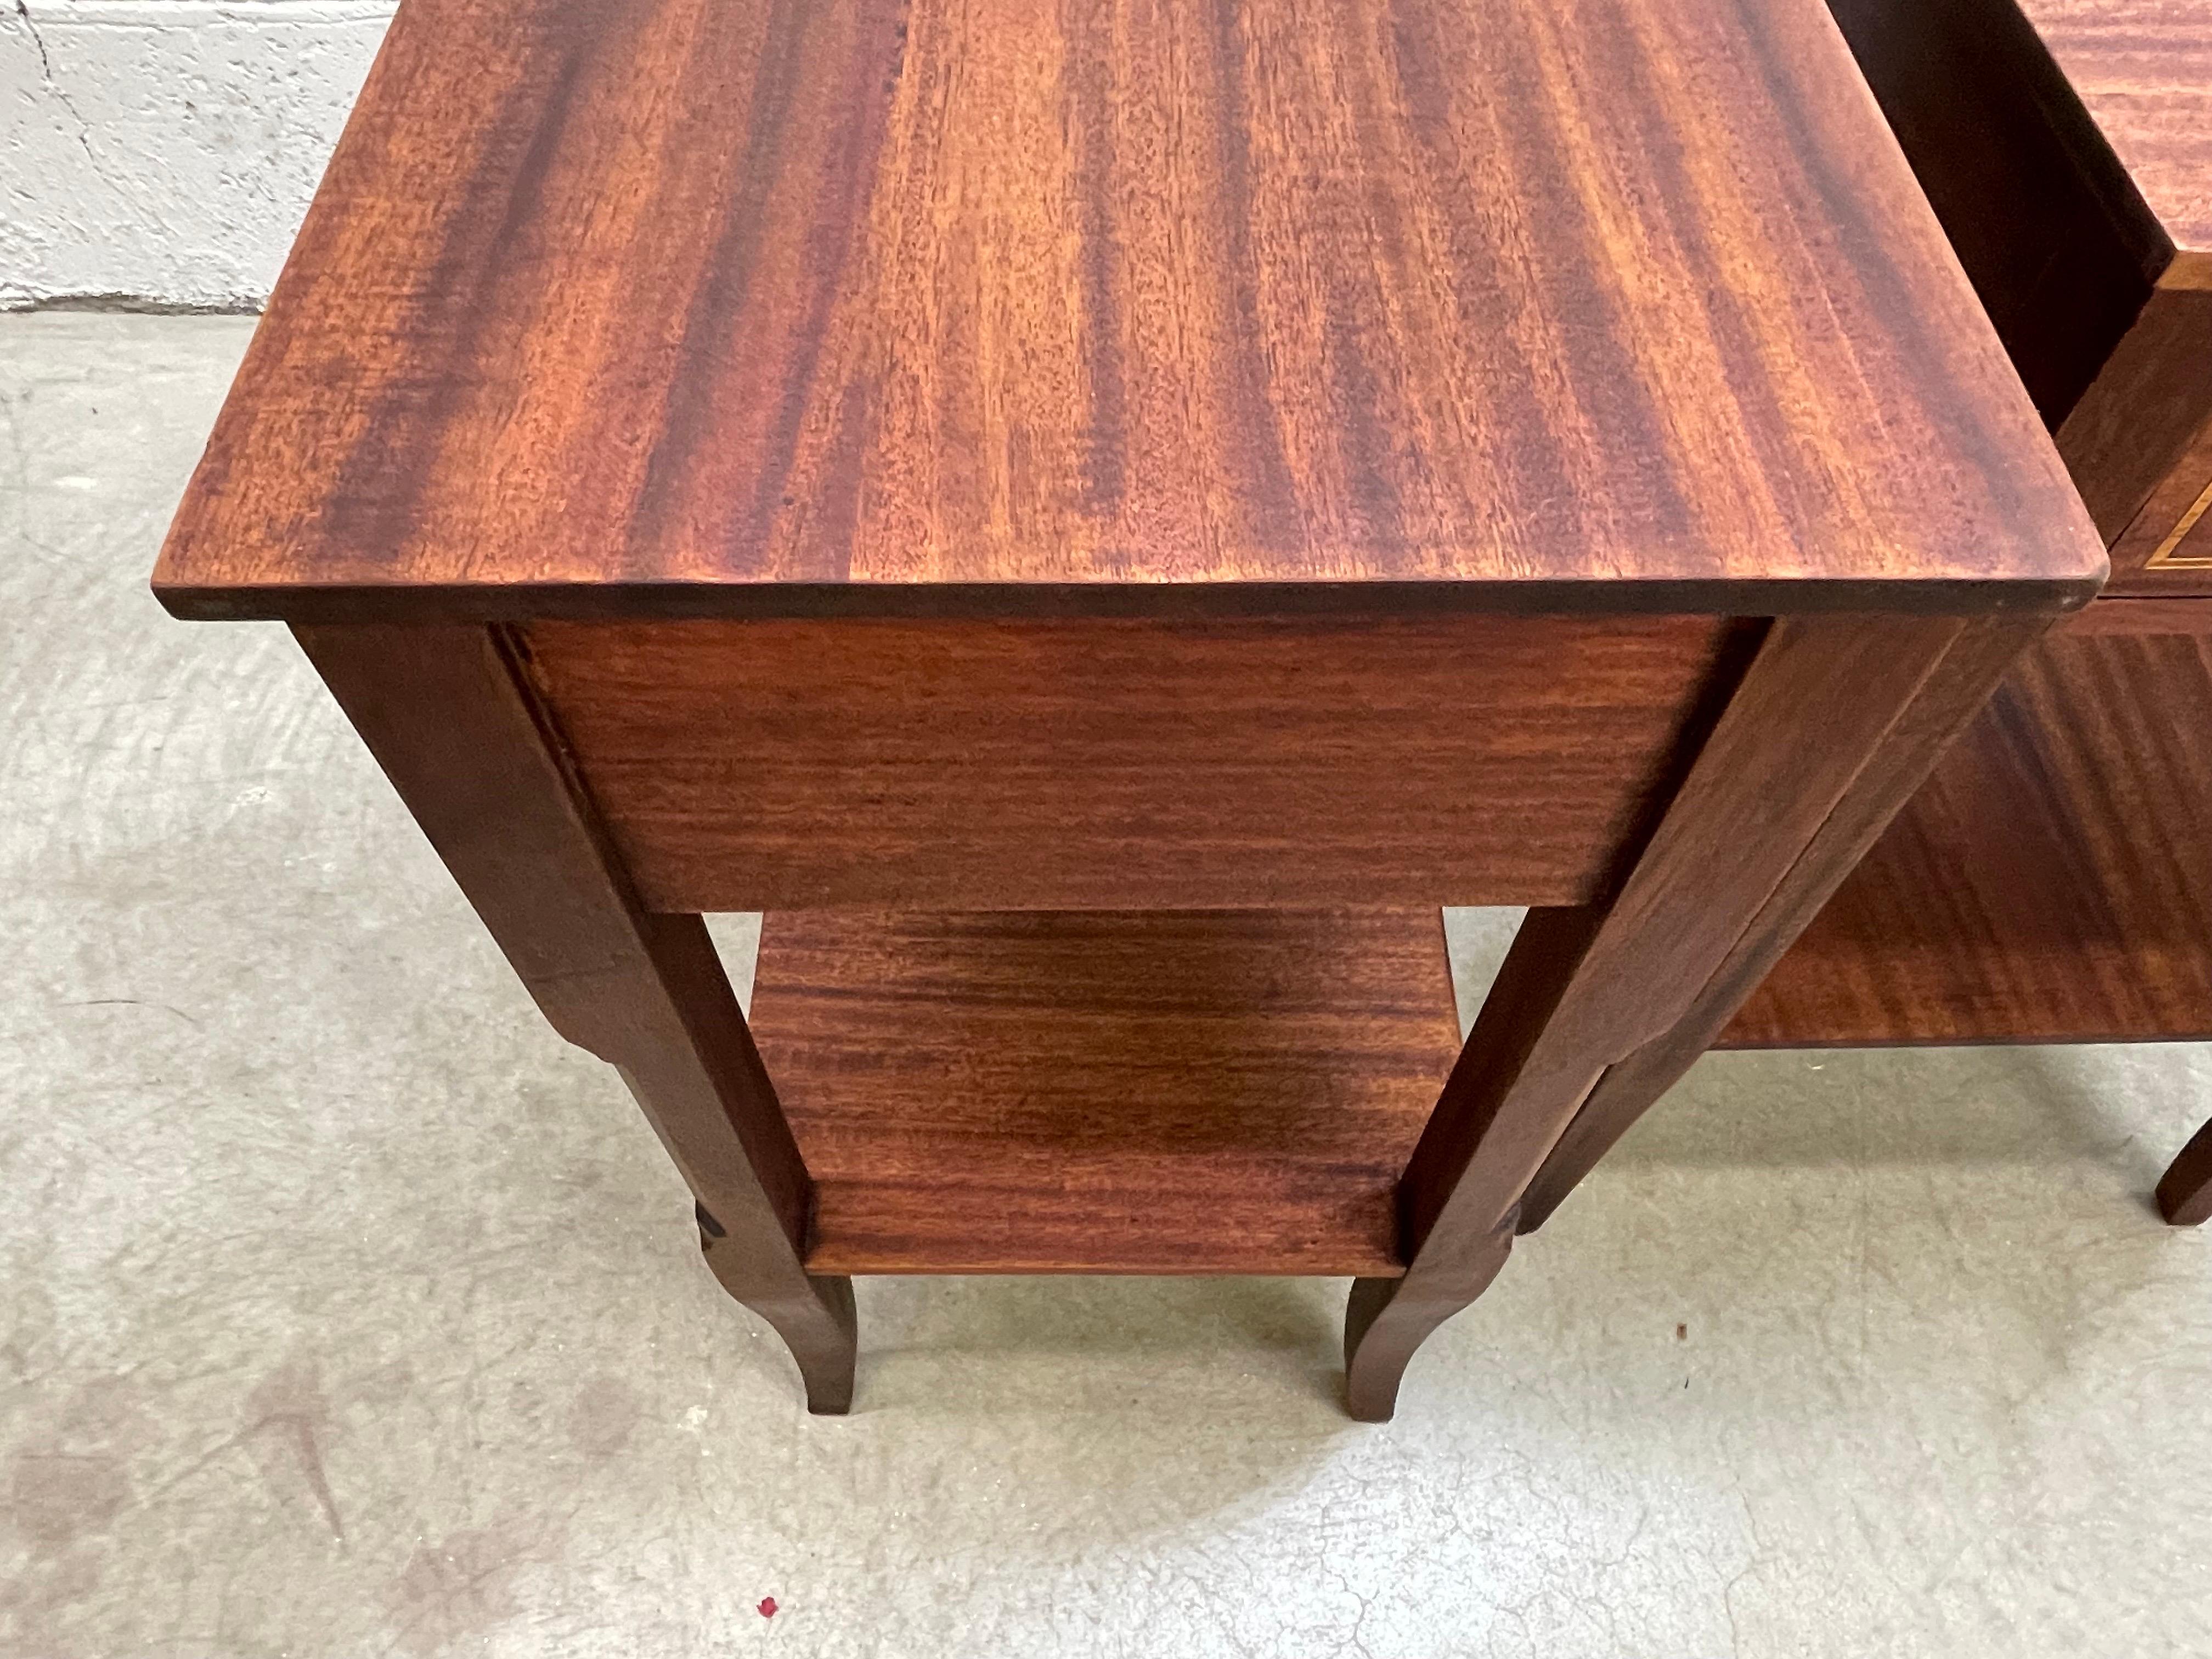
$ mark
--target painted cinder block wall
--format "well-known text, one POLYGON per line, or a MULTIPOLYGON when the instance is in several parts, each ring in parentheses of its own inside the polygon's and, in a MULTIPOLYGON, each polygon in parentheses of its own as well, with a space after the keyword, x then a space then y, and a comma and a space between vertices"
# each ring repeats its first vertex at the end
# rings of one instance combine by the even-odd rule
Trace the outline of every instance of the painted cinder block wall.
POLYGON ((129 308, 252 311, 264 299, 393 9, 387 0, 0 0, 0 309, 58 304, 104 304, 129 308))

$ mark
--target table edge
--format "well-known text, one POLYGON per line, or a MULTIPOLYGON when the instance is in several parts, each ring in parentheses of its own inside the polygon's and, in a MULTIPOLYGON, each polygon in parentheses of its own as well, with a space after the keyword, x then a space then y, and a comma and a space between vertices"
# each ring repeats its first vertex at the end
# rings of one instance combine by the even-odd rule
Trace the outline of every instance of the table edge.
POLYGON ((1666 578, 1118 583, 742 583, 725 581, 452 585, 335 583, 331 584, 205 585, 154 579, 151 592, 172 617, 191 621, 276 621, 306 623, 489 623, 537 620, 1072 619, 1193 620, 1312 617, 1379 617, 1467 613, 1773 616, 1847 612, 1966 616, 2064 614, 2085 605, 2103 586, 2109 568, 2100 556, 2094 566, 2069 577, 1777 579, 1706 580, 1666 578))

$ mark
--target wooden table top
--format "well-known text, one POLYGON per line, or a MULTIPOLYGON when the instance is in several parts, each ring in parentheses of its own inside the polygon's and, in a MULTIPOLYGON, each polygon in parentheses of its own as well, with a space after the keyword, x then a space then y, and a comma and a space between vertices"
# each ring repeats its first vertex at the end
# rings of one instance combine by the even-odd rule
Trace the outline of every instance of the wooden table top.
POLYGON ((2100 544, 1820 0, 1122 0, 1063 8, 1002 0, 404 0, 180 510, 155 584, 179 615, 315 618, 1018 611, 1220 612, 1456 604, 1782 611, 1838 605, 1966 610, 2087 596, 2105 568, 2100 544))
POLYGON ((2212 0, 2020 0, 2023 9, 2118 155, 2154 217, 2178 249, 2212 252, 2212 0))

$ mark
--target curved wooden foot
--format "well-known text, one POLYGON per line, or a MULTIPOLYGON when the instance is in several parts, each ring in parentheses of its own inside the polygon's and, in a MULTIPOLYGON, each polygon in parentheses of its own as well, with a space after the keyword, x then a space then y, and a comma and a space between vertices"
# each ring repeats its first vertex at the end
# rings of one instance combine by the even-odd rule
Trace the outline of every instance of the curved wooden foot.
POLYGON ((1400 1383, 1413 1353, 1437 1328, 1480 1295, 1496 1276, 1511 1250, 1514 1234, 1511 1218, 1459 1261, 1418 1267, 1401 1278, 1364 1278, 1354 1280, 1346 1310, 1345 1344, 1347 1411, 1353 1419, 1364 1422, 1386 1422, 1394 1415, 1400 1383))
POLYGON ((799 1362, 812 1412, 844 1413, 851 1404, 857 1341, 850 1281, 807 1274, 803 1255, 813 1185, 702 918, 646 911, 592 805, 548 738, 553 723, 538 704, 520 642, 501 628, 349 624, 296 629, 300 640, 557 1033, 617 1068, 693 1194, 708 1265, 729 1293, 769 1321, 799 1362))
POLYGON ((728 1294, 765 1320, 786 1343, 801 1374, 810 1413, 842 1416, 849 1411, 854 1394, 857 1354, 857 1318, 852 1283, 848 1277, 807 1275, 796 1285, 781 1273, 763 1279, 702 1206, 698 1210, 702 1249, 709 1267, 728 1294))
POLYGON ((2169 1168, 2156 1188, 2156 1199, 2162 1214, 2170 1224, 2179 1226, 2201 1224, 2212 1218, 2212 1121, 2209 1121, 2195 1135, 2169 1168))

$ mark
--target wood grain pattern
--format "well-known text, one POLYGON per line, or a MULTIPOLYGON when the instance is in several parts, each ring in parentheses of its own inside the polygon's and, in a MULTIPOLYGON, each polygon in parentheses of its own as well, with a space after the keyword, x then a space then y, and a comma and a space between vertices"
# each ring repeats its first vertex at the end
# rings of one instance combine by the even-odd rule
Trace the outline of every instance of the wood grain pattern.
POLYGON ((667 911, 803 908, 1113 908, 1580 902, 1603 885, 1739 677, 1759 626, 1692 618, 1467 617, 1348 623, 718 623, 538 625, 527 630, 534 676, 646 903, 667 911))
POLYGON ((1829 815, 1720 965, 1669 1029, 1608 1066, 1521 1197, 1516 1225, 1522 1232, 1536 1230, 1613 1145, 1703 1054, 1860 860, 1908 795, 1926 778, 1954 738, 1984 702, 1994 684, 2036 634, 2035 625, 1992 621, 1971 627, 1948 648, 1911 703, 1881 741, 1846 796, 1829 815))
POLYGON ((1395 1187, 1459 1045, 1438 913, 1402 912, 950 915, 771 914, 763 924, 753 1025, 817 1186, 810 1268, 817 1273, 1395 1273, 1395 1187))
POLYGON ((2134 186, 2177 247, 2212 251, 2212 9, 2202 0, 2019 0, 2023 8, 2124 164, 2134 186))
POLYGON ((2130 596, 2122 600, 2099 601, 2062 617, 2052 630, 2064 638, 2129 636, 2194 635, 2208 630, 2208 609, 2198 597, 2130 596))
POLYGON ((1746 678, 1618 891, 1601 904, 1528 912, 1407 1169, 1400 1194, 1407 1271, 1394 1286, 1357 1284, 1346 1311, 1349 1409, 1365 1421, 1390 1416, 1405 1364, 1428 1334, 1490 1281, 1508 1249, 1522 1196, 1609 1066, 1678 1029, 1733 952, 1755 948, 1778 924, 1771 904, 1833 817, 1883 818, 1906 797, 1917 775, 1883 764, 1883 753, 1948 656, 1980 630, 1945 621, 1783 620, 1774 624, 1746 678))
POLYGON ((2114 591, 2193 592, 2208 586, 2197 571, 2141 568, 2212 477, 2203 439, 2212 404, 2212 258, 2203 250, 2212 182, 2203 118, 2212 109, 2212 6, 2204 0, 1830 0, 1838 21, 2013 362, 2057 437, 2060 453, 2114 555, 2114 591))
MULTIPOLYGON (((1466 1236, 1486 1235, 1510 1210, 1604 1066, 1671 1030, 1747 931, 1958 639, 1959 627, 1931 621, 1866 625, 1779 622, 1619 893, 1601 906, 1533 914, 1492 994, 1510 1006, 1528 994, 1530 1006, 1500 1017, 1513 1036, 1485 1041, 1481 1017, 1405 1178, 1407 1245, 1415 1251, 1448 1216, 1464 1213, 1466 1236)), ((1893 809, 1917 779, 1867 781, 1893 809)))
MULTIPOLYGON (((2212 863, 2204 837, 2211 757, 2200 717, 2211 688, 2212 596, 2212 8, 2201 0, 2021 0, 2038 36, 2028 44, 2007 0, 1833 0, 1839 20, 2012 356, 2057 430, 2059 450, 2114 555, 2112 593, 2033 650, 1911 805, 1719 1037, 1723 1046, 2168 1038, 2212 1036, 2212 863), (2137 315, 2122 319, 2135 267, 2154 280, 2137 315)), ((1637 1114, 1687 1066, 1705 1038, 1696 1032, 1607 1073, 1524 1198, 1522 1224, 1538 1225, 1637 1114)), ((2212 1126, 2183 1152, 2158 1188, 2161 1209, 2184 1224, 2212 1214, 2212 1126)))
POLYGON ((2202 434, 2212 414, 2212 290, 2160 284, 2088 390, 2057 431, 2058 447, 2101 533, 2116 544, 2113 592, 2187 591, 2188 584, 2142 571, 2142 566, 2212 474, 2212 453, 2205 451, 2202 434))
POLYGON ((2212 604, 2113 599, 2092 607, 2092 618, 2120 607, 2121 623, 2056 632, 2033 647, 1913 801, 1725 1030, 1723 1046, 1756 1047, 2013 1041, 2116 1041, 2212 1036, 2212 604), (2130 608, 2154 606, 2166 633, 2124 629, 2130 608))
POLYGON ((2088 592, 2102 565, 2029 405, 1817 0, 1116 0, 1057 9, 1015 0, 404 0, 173 528, 155 586, 188 616, 735 614, 1467 604, 1642 605, 1764 615, 1825 605, 1981 609, 2014 588, 2088 592))
POLYGON ((2064 419, 2128 331, 2173 252, 2172 245, 2017 0, 1829 0, 1832 11, 2014 366, 2048 423, 2064 419))
POLYGON ((2058 434, 2061 453, 2090 486, 2084 490, 2086 504, 2112 544, 2115 594, 2212 593, 2207 567, 2190 561, 2203 554, 2201 533, 2193 550, 2178 544, 2212 480, 2212 289, 2160 287, 2088 396, 2058 434))
MULTIPOLYGON (((2146 270, 2159 280, 2139 318, 2111 347, 2100 378, 2058 430, 2060 449, 2113 552, 2113 592, 2212 592, 2207 565, 2152 561, 2212 478, 2212 6, 2203 0, 2020 0, 2054 63, 2092 118, 2124 178, 2124 189, 2105 191, 2118 237, 2133 248, 2142 223, 2155 228, 2158 242, 2146 270)), ((2055 295, 2045 311, 2051 330, 2085 342, 2103 337, 2103 326, 2055 295)), ((2069 244, 2076 249, 2116 240, 2084 225, 2069 244)), ((2014 176, 2039 191, 2043 172, 2023 157, 2014 176)))

